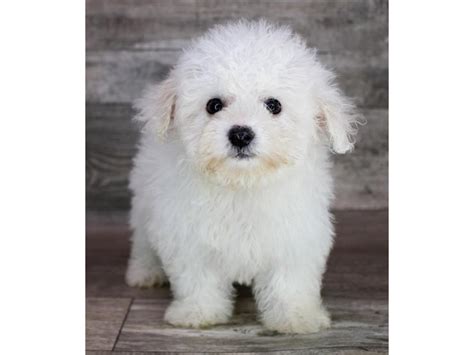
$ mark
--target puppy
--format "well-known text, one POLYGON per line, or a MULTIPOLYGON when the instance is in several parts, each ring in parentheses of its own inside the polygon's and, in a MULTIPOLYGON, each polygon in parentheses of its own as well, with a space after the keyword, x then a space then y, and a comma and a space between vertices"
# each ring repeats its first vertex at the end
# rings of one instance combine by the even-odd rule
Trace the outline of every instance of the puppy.
POLYGON ((353 149, 353 137, 358 117, 351 102, 343 96, 333 81, 334 75, 322 66, 314 50, 308 48, 303 40, 288 28, 275 26, 264 21, 254 22, 242 21, 215 27, 184 50, 177 63, 163 82, 150 88, 137 103, 137 120, 143 123, 143 129, 130 180, 130 187, 133 194, 131 215, 132 247, 126 278, 130 286, 147 287, 169 281, 174 297, 165 314, 165 320, 176 327, 201 327, 227 322, 232 315, 233 301, 233 282, 252 286, 262 323, 267 329, 285 333, 302 333, 315 332, 330 325, 330 317, 322 304, 320 293, 325 264, 333 242, 333 230, 329 208, 333 193, 329 156, 329 152, 344 153, 353 149))

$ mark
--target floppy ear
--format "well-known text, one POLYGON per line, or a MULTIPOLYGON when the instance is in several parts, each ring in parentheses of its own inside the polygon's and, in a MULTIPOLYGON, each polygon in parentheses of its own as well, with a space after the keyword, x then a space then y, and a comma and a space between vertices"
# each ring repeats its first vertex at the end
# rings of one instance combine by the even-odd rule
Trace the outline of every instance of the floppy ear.
POLYGON ((152 85, 146 89, 142 97, 135 102, 134 107, 138 112, 134 119, 144 123, 143 129, 155 132, 162 138, 165 136, 172 123, 174 112, 176 97, 176 84, 173 71, 165 80, 158 84, 152 85))
POLYGON ((352 150, 355 142, 355 136, 357 132, 357 124, 362 124, 363 120, 362 116, 356 112, 354 104, 346 97, 341 92, 334 82, 334 75, 328 71, 324 69, 322 73, 322 80, 318 81, 320 86, 317 89, 318 112, 316 116, 319 126, 327 133, 332 150, 337 153, 345 153, 352 150))

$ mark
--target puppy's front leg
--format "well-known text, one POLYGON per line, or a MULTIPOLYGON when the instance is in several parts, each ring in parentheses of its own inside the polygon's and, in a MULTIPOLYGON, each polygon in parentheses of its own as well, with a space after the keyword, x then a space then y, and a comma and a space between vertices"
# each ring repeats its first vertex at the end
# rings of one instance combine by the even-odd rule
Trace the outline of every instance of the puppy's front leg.
POLYGON ((263 324, 267 329, 277 331, 281 333, 313 333, 330 326, 330 318, 328 313, 322 304, 320 296, 320 275, 316 275, 300 269, 288 270, 277 269, 264 273, 255 279, 254 290, 258 307, 261 313, 261 319, 263 324))
POLYGON ((170 276, 170 281, 174 296, 174 300, 166 311, 164 318, 168 323, 176 326, 198 328, 227 322, 232 315, 233 305, 232 292, 233 288, 231 283, 219 277, 218 273, 208 269, 205 271, 192 262, 188 262, 187 268, 179 273, 176 277, 170 276))

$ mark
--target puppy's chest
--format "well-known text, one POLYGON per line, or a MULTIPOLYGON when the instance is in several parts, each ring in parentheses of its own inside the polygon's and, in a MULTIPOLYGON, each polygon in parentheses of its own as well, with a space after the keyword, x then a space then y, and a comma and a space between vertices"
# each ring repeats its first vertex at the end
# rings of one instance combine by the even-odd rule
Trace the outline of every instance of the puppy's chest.
POLYGON ((273 258, 277 257, 277 253, 274 249, 275 244, 280 244, 288 238, 290 233, 288 216, 283 209, 274 209, 258 200, 237 199, 226 201, 222 200, 196 204, 190 209, 190 215, 195 216, 197 212, 201 217, 195 219, 189 216, 187 224, 192 218, 193 222, 187 226, 198 233, 187 236, 185 230, 180 237, 188 240, 192 238, 191 244, 214 265, 220 265, 221 270, 225 270, 229 278, 240 283, 249 284, 258 271, 270 263, 273 258))
POLYGON ((158 202, 156 211, 162 215, 162 219, 172 230, 165 233, 179 239, 186 240, 191 244, 198 244, 233 255, 251 255, 255 253, 262 253, 261 249, 268 250, 268 244, 290 238, 292 234, 304 232, 301 228, 309 217, 317 211, 317 200, 306 192, 299 193, 296 187, 289 188, 284 186, 279 189, 258 191, 227 191, 223 189, 177 189, 173 191, 168 191, 169 196, 166 200, 180 201, 181 203, 164 205, 158 202), (173 220, 172 224, 166 223, 173 220))

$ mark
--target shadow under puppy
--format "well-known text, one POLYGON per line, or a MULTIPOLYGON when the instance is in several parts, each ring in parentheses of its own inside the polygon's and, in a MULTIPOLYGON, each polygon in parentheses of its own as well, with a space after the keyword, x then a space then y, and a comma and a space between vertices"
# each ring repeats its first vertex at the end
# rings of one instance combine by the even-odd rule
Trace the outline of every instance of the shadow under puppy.
POLYGON ((242 21, 215 27, 185 49, 166 80, 150 88, 137 103, 137 120, 144 124, 130 183, 133 194, 131 215, 132 247, 126 278, 130 286, 151 286, 169 280, 174 298, 165 315, 165 321, 177 326, 200 327, 228 321, 233 312, 233 281, 252 286, 263 325, 268 329, 286 333, 302 333, 315 332, 330 325, 330 318, 322 303, 320 295, 322 277, 333 240, 333 229, 329 210, 333 190, 329 158, 330 151, 342 153, 352 150, 357 116, 350 101, 343 96, 334 84, 333 74, 320 64, 315 50, 309 49, 301 38, 286 27, 279 27, 264 21, 255 22, 242 21))

